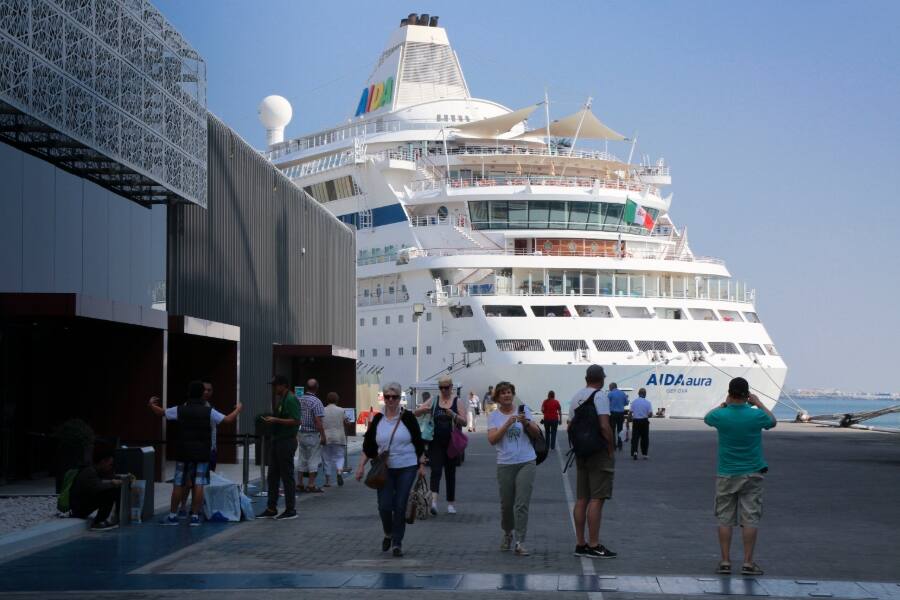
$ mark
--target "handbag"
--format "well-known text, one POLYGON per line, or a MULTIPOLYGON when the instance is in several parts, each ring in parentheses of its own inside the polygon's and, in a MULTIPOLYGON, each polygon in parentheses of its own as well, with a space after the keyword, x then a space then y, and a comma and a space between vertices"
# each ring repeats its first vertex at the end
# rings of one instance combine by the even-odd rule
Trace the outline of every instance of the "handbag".
POLYGON ((532 435, 526 427, 526 433, 529 437, 536 455, 536 465, 541 464, 547 457, 549 453, 548 445, 547 445, 546 440, 542 432, 539 429, 536 435, 532 435))
POLYGON ((468 444, 468 437, 462 431, 460 427, 454 427, 451 431, 450 441, 447 450, 447 456, 452 459, 462 456, 468 444))
POLYGON ((371 461, 371 466, 365 478, 364 482, 367 487, 378 490, 383 488, 387 479, 388 462, 390 447, 397 429, 402 419, 403 412, 402 410, 392 431, 388 446, 384 451, 379 453, 376 458, 371 461))
POLYGON ((434 436, 434 416, 436 409, 437 402, 433 399, 430 413, 422 416, 418 418, 422 439, 425 441, 432 441, 434 436))
POLYGON ((429 514, 430 493, 428 484, 424 476, 417 476, 416 480, 411 491, 407 505, 406 516, 406 522, 411 525, 417 520, 424 520, 428 518, 429 514))

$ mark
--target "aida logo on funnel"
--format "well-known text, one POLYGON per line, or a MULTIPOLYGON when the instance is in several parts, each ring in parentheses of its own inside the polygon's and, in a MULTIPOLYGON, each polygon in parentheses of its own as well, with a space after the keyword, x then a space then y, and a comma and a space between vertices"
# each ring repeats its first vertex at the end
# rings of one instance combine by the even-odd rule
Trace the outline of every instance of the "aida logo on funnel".
POLYGON ((393 77, 389 77, 383 82, 369 86, 363 89, 355 115, 358 116, 368 113, 388 104, 392 101, 394 82, 393 77))

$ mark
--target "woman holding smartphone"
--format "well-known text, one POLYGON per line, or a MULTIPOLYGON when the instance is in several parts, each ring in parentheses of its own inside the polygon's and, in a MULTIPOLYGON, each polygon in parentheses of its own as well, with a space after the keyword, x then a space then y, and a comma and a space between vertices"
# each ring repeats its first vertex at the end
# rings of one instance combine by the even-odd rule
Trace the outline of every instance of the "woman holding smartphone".
POLYGON ((489 415, 488 430, 488 441, 497 449, 497 476, 501 506, 501 524, 503 535, 500 550, 507 551, 512 547, 515 535, 515 555, 525 556, 529 554, 524 545, 526 534, 529 509, 536 469, 536 456, 529 436, 541 433, 538 427, 533 421, 530 409, 523 404, 515 408, 515 387, 508 382, 500 382, 495 386, 493 399, 498 408, 489 415))

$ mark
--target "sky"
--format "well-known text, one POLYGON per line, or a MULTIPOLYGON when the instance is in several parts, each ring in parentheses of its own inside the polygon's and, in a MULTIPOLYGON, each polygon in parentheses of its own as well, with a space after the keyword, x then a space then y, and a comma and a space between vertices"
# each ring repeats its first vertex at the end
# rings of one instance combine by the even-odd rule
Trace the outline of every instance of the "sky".
MULTIPOLYGON (((295 111, 285 137, 294 137, 345 122, 354 112, 359 95, 392 30, 410 11, 438 15, 458 55, 471 93, 516 109, 550 96, 553 119, 574 112, 590 95, 595 114, 614 129, 638 137, 636 156, 664 157, 672 168, 672 218, 679 227, 687 224, 694 253, 724 258, 733 276, 757 289, 757 310, 789 368, 786 387, 900 392, 894 353, 900 333, 900 235, 900 82, 900 1, 770 1, 537 2, 533 1, 330 2, 278 0, 155 0, 155 4, 207 61, 208 108, 260 149, 266 137, 255 113, 261 98, 274 93, 290 100, 295 111)), ((610 151, 626 158, 629 146, 612 142, 610 151)))

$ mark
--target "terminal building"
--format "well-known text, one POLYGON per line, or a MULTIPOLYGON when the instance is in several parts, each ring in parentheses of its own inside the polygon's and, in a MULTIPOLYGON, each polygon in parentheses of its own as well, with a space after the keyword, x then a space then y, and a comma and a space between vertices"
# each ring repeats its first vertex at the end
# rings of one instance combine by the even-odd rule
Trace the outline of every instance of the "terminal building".
MULTIPOLYGON (((0 278, 0 483, 55 471, 57 461, 54 433, 68 419, 81 418, 100 436, 124 443, 156 446, 159 465, 165 454, 166 426, 146 409, 149 396, 159 395, 168 406, 182 402, 188 380, 209 377, 215 386, 214 406, 230 410, 238 399, 246 407, 233 432, 252 432, 255 416, 272 410, 268 381, 276 371, 299 383, 315 375, 326 390, 337 390, 345 406, 355 406, 355 244, 352 232, 299 189, 230 128, 207 111, 205 61, 147 0, 53 2, 24 0, 0 20, 0 278)), ((220 445, 220 459, 234 460, 234 448, 220 445)))

